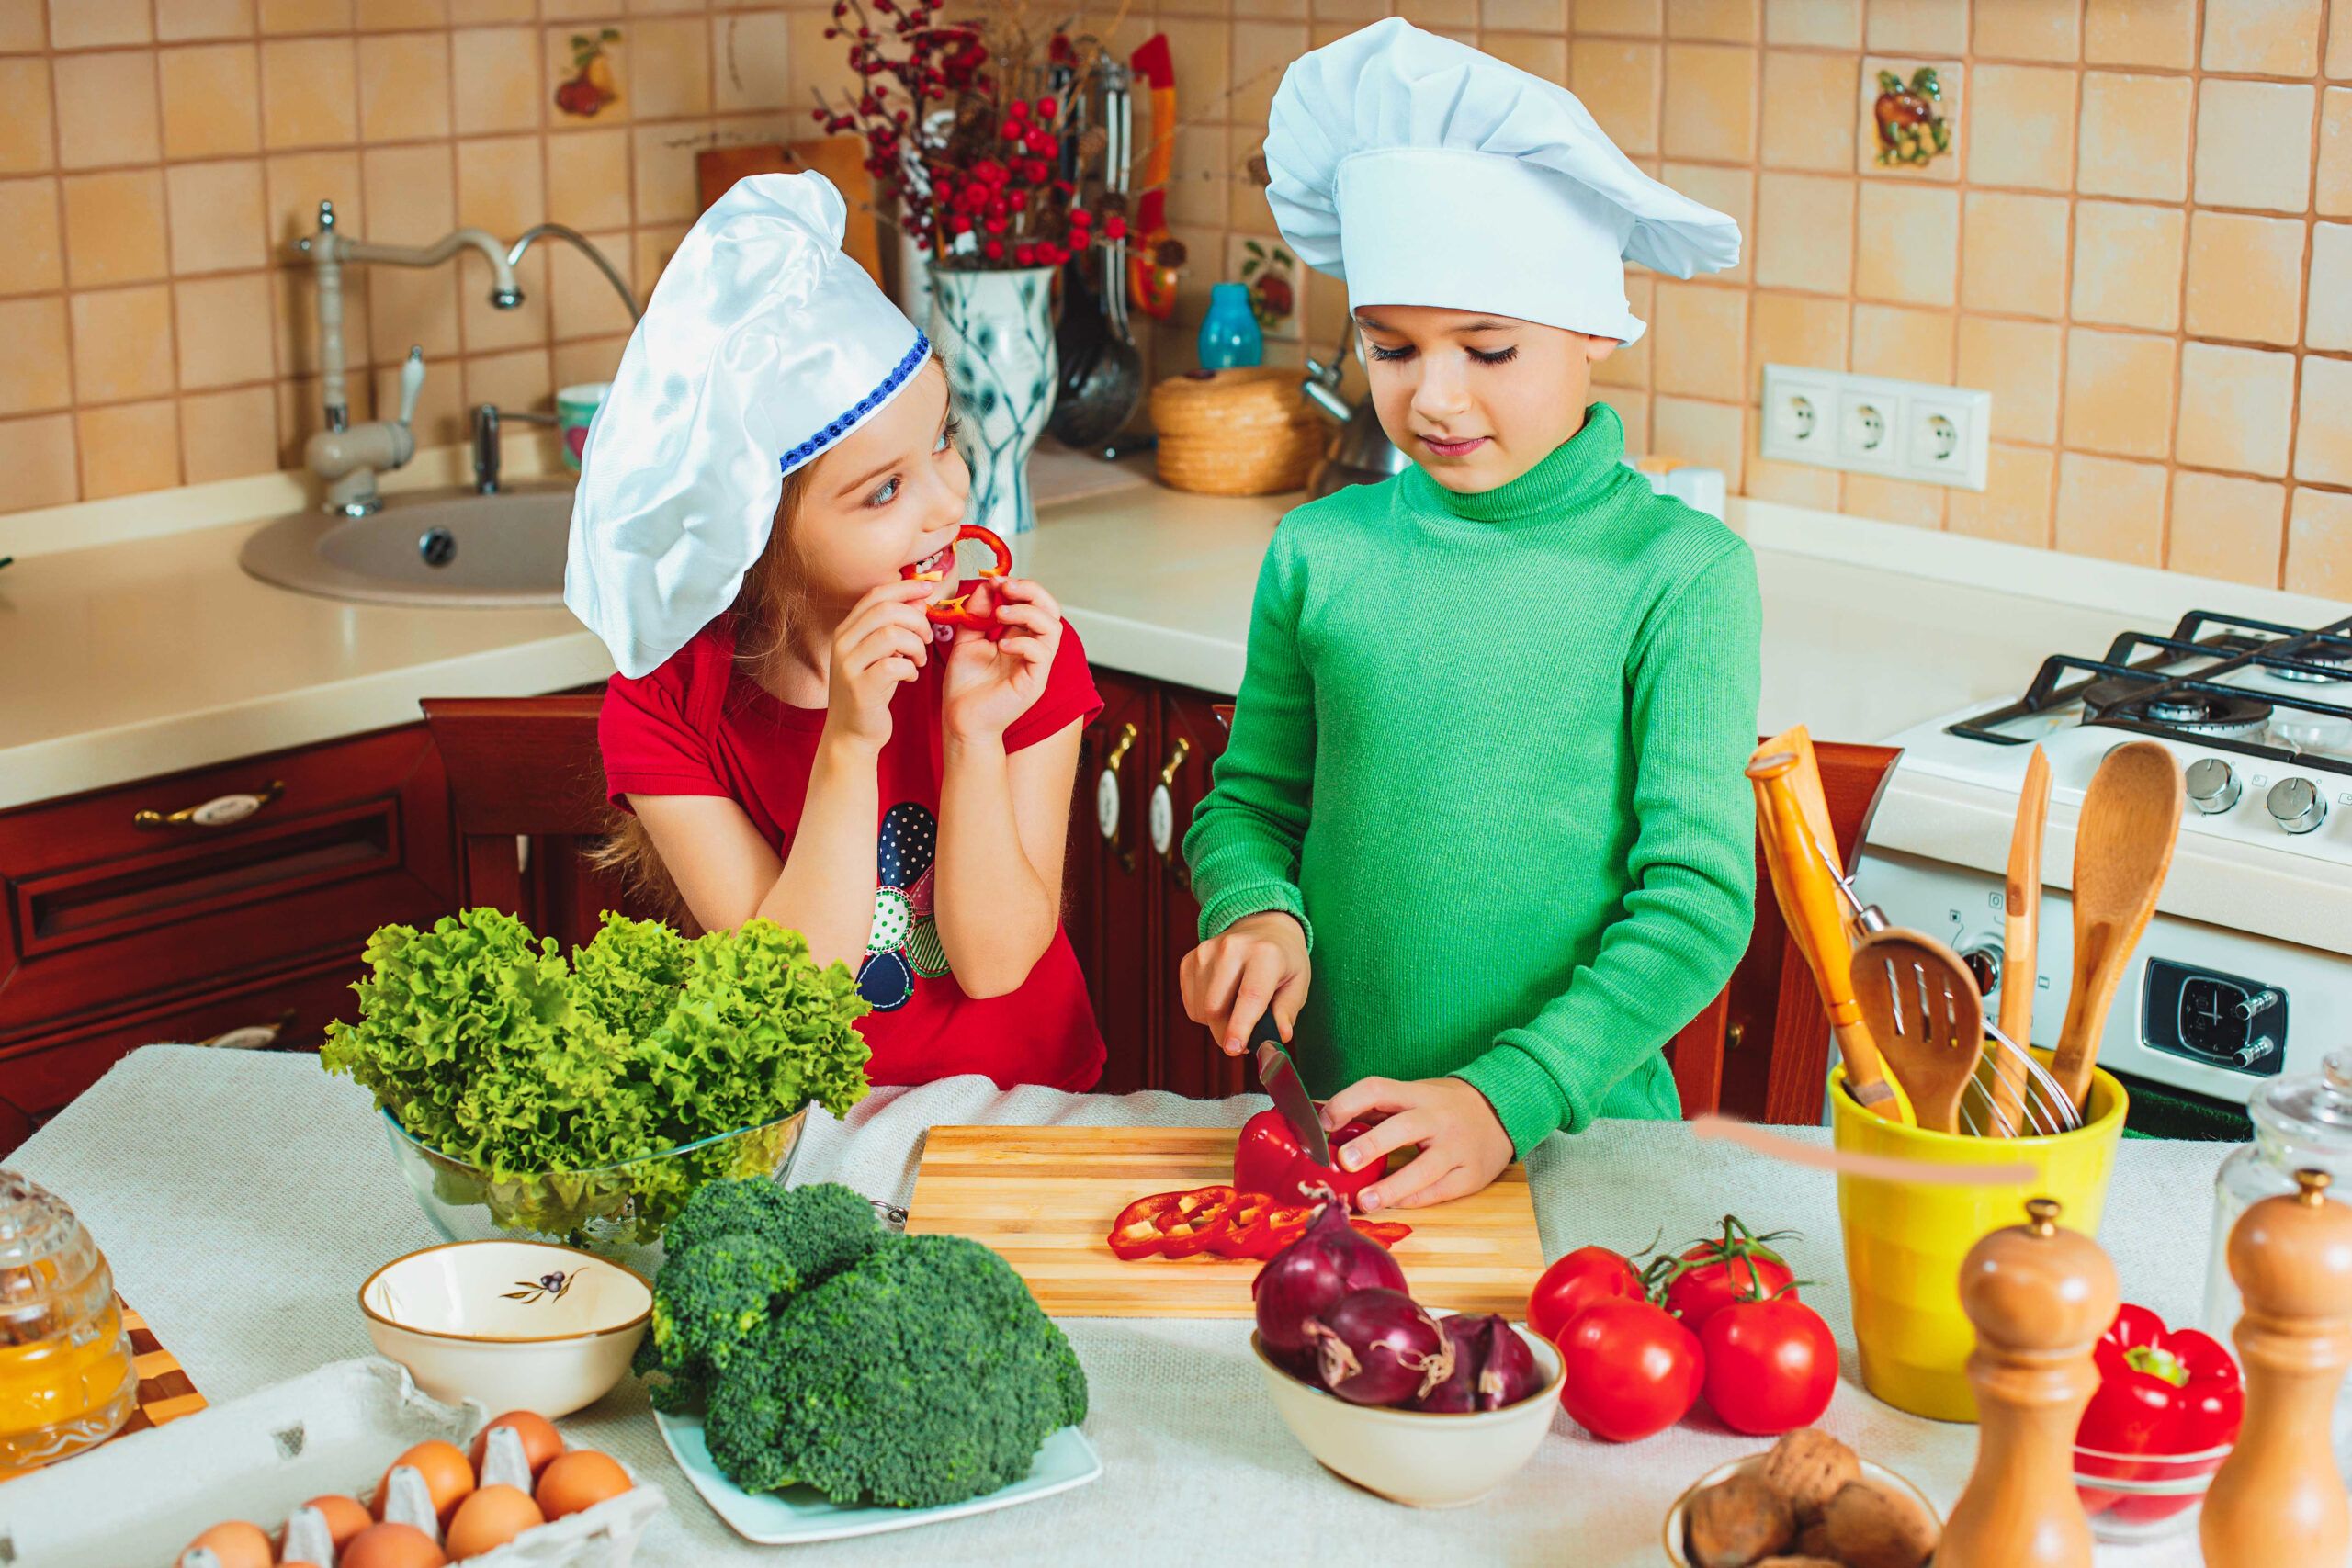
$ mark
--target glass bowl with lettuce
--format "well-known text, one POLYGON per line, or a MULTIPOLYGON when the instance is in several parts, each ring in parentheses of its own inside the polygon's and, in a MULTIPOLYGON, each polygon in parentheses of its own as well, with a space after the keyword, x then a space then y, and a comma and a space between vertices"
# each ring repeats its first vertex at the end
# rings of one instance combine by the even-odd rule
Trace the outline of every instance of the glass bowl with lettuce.
POLYGON ((707 1181, 752 1176, 786 1180, 811 1103, 840 1115, 865 1094, 867 1049, 853 1024, 869 1010, 845 964, 816 965, 801 934, 763 920, 690 939, 665 924, 607 913, 596 937, 568 958, 511 915, 483 907, 442 919, 429 931, 386 925, 368 941, 356 1023, 330 1023, 321 1062, 374 1093, 395 1156, 429 1220, 447 1239, 550 1239, 628 1260, 647 1254, 694 1190, 707 1181))

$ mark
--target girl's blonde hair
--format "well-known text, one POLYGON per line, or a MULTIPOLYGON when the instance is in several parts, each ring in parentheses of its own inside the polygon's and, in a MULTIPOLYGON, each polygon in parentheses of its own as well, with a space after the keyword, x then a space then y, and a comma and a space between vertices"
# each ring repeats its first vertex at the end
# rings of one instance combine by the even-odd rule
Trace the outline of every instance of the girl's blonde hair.
MULTIPOLYGON (((728 615, 733 618, 735 662, 756 674, 784 645, 801 591, 801 576, 789 529, 818 463, 810 462, 784 475, 780 498, 766 547, 747 573, 728 615)), ((616 878, 631 902, 661 919, 692 926, 690 911, 639 817, 615 807, 609 812, 606 839, 584 855, 594 868, 616 878)))

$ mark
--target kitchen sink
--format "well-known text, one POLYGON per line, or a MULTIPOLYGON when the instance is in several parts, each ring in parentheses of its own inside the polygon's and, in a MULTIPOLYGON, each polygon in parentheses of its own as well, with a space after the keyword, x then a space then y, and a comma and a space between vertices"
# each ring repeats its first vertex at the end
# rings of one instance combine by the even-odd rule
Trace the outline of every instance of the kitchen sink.
POLYGON ((561 482, 520 486, 490 496, 462 490, 389 495, 380 511, 360 519, 304 513, 266 524, 247 539, 240 558, 244 570, 260 579, 288 588, 339 599, 414 605, 503 607, 560 604, 573 487, 561 482))

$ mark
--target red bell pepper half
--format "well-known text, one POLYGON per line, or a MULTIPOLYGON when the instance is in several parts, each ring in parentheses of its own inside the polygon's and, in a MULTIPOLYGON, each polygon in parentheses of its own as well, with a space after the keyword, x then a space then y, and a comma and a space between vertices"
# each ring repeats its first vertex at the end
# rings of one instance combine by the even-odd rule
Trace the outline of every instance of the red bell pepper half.
MULTIPOLYGON (((2145 1484, 2211 1472, 2236 1438, 2244 1412, 2239 1369, 2226 1348, 2210 1336, 2195 1329, 2168 1329, 2154 1312, 2126 1303, 2095 1347, 2094 1360, 2101 1378, 2077 1429, 2077 1475, 2145 1484)), ((2196 1495, 2150 1495, 2077 1485, 2086 1513, 2109 1513, 2120 1522, 2145 1523, 2181 1512, 2199 1501, 2196 1495)))

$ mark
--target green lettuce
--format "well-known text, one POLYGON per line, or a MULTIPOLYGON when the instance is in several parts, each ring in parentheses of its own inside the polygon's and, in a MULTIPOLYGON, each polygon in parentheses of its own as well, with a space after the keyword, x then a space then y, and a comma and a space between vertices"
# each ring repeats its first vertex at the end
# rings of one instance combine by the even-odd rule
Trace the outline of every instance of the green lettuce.
POLYGON ((441 919, 428 932, 398 924, 379 929, 367 945, 357 1021, 329 1024, 322 1065, 361 1084, 434 1158, 435 1195, 451 1203, 486 1203, 501 1225, 587 1239, 651 1240, 703 1181, 773 1172, 791 1134, 786 1129, 640 1165, 651 1156, 791 1116, 814 1102, 840 1115, 865 1094, 867 1049, 853 1023, 869 1010, 845 964, 816 965, 801 934, 763 920, 688 940, 668 925, 607 913, 595 938, 567 959, 513 916, 484 907, 441 919))

